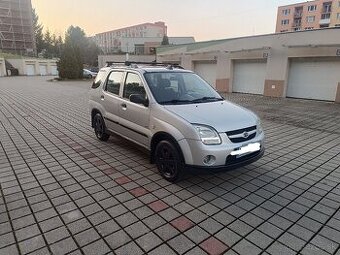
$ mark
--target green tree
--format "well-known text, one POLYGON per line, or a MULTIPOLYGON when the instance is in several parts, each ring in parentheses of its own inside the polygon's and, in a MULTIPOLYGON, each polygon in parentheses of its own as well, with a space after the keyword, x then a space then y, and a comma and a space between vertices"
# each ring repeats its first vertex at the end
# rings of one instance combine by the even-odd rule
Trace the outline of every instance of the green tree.
POLYGON ((37 51, 38 55, 44 48, 43 28, 43 25, 39 23, 39 18, 34 8, 32 9, 33 27, 35 40, 36 44, 37 51))
POLYGON ((83 57, 85 53, 86 39, 84 31, 80 28, 71 26, 67 31, 65 37, 65 43, 62 52, 60 60, 58 63, 59 76, 64 79, 66 78, 71 79, 77 79, 82 78, 83 74, 83 57))
POLYGON ((162 40, 161 45, 169 45, 169 39, 167 35, 164 35, 162 40))
POLYGON ((48 29, 44 35, 44 43, 43 43, 45 51, 44 52, 43 56, 46 58, 52 58, 53 56, 53 49, 52 40, 52 36, 49 30, 48 29))

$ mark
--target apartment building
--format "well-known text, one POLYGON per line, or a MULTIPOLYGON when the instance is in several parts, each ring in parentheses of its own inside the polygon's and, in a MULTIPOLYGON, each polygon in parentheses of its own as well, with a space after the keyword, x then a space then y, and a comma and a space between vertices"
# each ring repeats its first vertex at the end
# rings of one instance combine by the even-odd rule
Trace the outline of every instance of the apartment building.
MULTIPOLYGON (((149 54, 154 54, 156 47, 160 46, 164 36, 167 35, 167 27, 164 22, 161 21, 153 23, 145 23, 123 28, 97 34, 94 36, 94 40, 96 43, 102 50, 105 54, 126 53, 130 53, 138 55, 149 54)), ((169 43, 173 44, 194 43, 194 38, 192 37, 169 37, 169 43)))
POLYGON ((278 9, 276 29, 276 33, 289 32, 296 31, 317 29, 340 26, 340 0, 314 0, 316 1, 311 1, 289 5, 284 6, 280 6, 278 9))
POLYGON ((95 35, 95 40, 98 46, 102 49, 104 53, 108 54, 109 53, 128 52, 132 53, 136 51, 144 51, 144 43, 147 42, 149 43, 157 41, 162 40, 163 36, 167 34, 167 28, 164 22, 160 22, 150 23, 145 23, 123 28, 101 33, 95 35))
POLYGON ((31 0, 0 0, 0 51, 23 55, 34 55, 36 51, 33 28, 32 23, 32 9, 31 0))

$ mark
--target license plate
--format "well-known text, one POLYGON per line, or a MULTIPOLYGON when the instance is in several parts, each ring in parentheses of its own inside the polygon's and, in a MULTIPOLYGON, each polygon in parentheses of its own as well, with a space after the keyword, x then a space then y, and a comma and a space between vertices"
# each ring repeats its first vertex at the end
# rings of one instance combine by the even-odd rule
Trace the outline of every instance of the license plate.
POLYGON ((261 144, 259 143, 251 143, 253 144, 249 144, 238 149, 231 152, 230 154, 233 156, 242 156, 246 154, 252 153, 260 150, 261 148, 261 144))

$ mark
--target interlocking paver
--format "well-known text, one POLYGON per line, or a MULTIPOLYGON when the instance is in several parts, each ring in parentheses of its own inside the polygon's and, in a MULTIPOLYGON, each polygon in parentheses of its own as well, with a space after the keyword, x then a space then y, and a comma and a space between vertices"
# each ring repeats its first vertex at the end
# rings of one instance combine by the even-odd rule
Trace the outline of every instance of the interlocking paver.
POLYGON ((258 161, 239 169, 211 174, 187 173, 182 181, 172 185, 161 178, 155 166, 149 163, 148 155, 129 142, 113 135, 106 144, 96 139, 90 126, 87 97, 90 81, 60 82, 47 82, 45 77, 9 77, 0 79, 0 254, 18 254, 17 246, 22 253, 43 254, 143 254, 147 252, 151 254, 213 254, 217 249, 203 249, 202 244, 206 242, 207 247, 228 247, 224 254, 256 254, 262 251, 264 255, 271 254, 339 254, 340 224, 340 215, 337 211, 340 205, 339 172, 340 157, 338 149, 340 145, 340 105, 328 103, 237 94, 225 94, 226 98, 253 110, 262 118, 266 135, 266 155, 258 161), (209 245, 216 239, 221 245, 209 245))
POLYGON ((218 255, 224 253, 229 247, 227 246, 217 239, 213 237, 211 237, 200 244, 200 247, 204 249, 208 254, 214 255, 218 255))

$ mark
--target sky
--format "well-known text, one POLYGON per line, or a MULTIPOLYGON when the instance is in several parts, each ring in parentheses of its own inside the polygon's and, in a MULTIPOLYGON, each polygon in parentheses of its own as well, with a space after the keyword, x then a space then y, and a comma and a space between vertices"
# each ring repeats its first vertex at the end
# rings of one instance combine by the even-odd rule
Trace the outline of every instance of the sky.
POLYGON ((298 2, 298 0, 242 0, 244 1, 233 0, 117 0, 32 0, 32 6, 36 9, 40 22, 44 25, 44 29, 49 31, 58 35, 63 35, 70 25, 78 26, 82 28, 89 37, 98 33, 112 30, 142 23, 151 22, 164 21, 168 28, 168 36, 194 36, 197 41, 204 41, 237 37, 271 33, 275 32, 277 7, 298 2))

